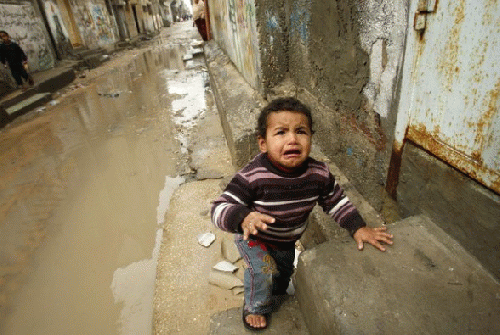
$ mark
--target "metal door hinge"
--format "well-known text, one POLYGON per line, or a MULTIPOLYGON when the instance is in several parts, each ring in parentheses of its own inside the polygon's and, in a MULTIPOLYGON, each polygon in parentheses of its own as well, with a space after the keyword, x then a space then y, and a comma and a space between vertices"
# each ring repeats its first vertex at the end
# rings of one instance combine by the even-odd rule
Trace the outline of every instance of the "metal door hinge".
POLYGON ((418 4, 417 11, 415 12, 414 19, 414 28, 416 31, 423 32, 426 28, 427 15, 436 12, 437 8, 437 0, 420 0, 418 4))

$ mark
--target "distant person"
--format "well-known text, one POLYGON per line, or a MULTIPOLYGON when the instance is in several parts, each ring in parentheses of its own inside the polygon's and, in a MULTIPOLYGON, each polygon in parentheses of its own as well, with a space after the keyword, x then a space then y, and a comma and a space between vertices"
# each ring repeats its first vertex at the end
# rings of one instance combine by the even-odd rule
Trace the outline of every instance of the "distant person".
POLYGON ((385 252, 385 244, 392 244, 393 236, 385 231, 386 227, 374 228, 367 227, 363 219, 335 180, 326 164, 309 157, 313 132, 311 111, 295 98, 282 98, 273 101, 262 110, 258 119, 257 130, 257 140, 261 152, 235 175, 219 198, 214 201, 211 210, 211 217, 214 224, 222 230, 236 234, 235 243, 246 264, 244 276, 244 302, 242 318, 245 327, 252 330, 262 330, 268 326, 268 317, 285 294, 294 271, 295 243, 305 231, 307 218, 317 202, 340 226, 348 231, 355 241, 359 250, 363 249, 364 242, 368 242, 380 250, 385 252))
POLYGON ((204 41, 207 41, 208 39, 206 24, 205 17, 205 6, 203 0, 194 0, 193 9, 193 21, 194 21, 193 25, 196 25, 200 35, 201 35, 204 41))
POLYGON ((28 59, 26 55, 20 46, 16 43, 12 41, 9 34, 4 31, 0 31, 0 39, 2 40, 2 44, 0 44, 0 61, 7 67, 6 61, 19 88, 23 88, 23 78, 28 82, 30 86, 34 86, 34 81, 31 75, 27 72, 28 66, 28 59))

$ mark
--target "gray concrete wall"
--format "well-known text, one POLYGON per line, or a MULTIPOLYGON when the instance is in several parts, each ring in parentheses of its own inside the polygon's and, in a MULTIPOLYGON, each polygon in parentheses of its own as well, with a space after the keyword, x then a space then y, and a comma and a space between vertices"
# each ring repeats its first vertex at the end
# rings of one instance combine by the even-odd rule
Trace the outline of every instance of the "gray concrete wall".
POLYGON ((21 46, 28 57, 28 64, 31 71, 40 71, 47 70, 53 67, 55 63, 55 55, 52 49, 51 42, 37 3, 35 1, 31 2, 27 1, 7 1, 0 4, 0 29, 8 32, 11 38, 21 46))
POLYGON ((277 0, 275 1, 256 1, 257 27, 260 38, 259 49, 260 53, 262 77, 261 92, 265 94, 269 92, 269 90, 278 85, 286 78, 289 67, 288 58, 289 43, 288 32, 290 13, 287 7, 287 2, 284 0, 277 0))
MULTIPOLYGON (((0 5, 0 29, 8 32, 13 40, 21 46, 28 57, 28 63, 30 71, 40 71, 47 70, 53 67, 56 60, 56 56, 52 48, 50 40, 50 36, 45 26, 38 6, 36 2, 20 1, 3 1, 0 5)), ((17 87, 15 82, 10 73, 10 69, 0 66, 0 96, 4 96, 17 87)))
POLYGON ((353 183, 376 208, 380 208, 382 201, 381 195, 385 182, 391 150, 392 137, 397 113, 392 107, 402 64, 407 16, 407 2, 389 0, 379 1, 338 1, 328 2, 301 0, 289 0, 290 20, 290 44, 289 53, 291 78, 315 110, 318 128, 317 139, 326 153, 344 172, 353 183))

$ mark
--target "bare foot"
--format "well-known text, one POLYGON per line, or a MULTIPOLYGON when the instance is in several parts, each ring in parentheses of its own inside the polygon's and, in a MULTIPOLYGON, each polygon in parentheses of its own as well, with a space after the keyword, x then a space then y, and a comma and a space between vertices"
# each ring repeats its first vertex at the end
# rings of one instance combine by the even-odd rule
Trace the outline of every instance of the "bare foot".
POLYGON ((265 328, 267 325, 266 319, 263 315, 253 314, 248 314, 245 319, 246 321, 251 327, 256 328, 265 328))

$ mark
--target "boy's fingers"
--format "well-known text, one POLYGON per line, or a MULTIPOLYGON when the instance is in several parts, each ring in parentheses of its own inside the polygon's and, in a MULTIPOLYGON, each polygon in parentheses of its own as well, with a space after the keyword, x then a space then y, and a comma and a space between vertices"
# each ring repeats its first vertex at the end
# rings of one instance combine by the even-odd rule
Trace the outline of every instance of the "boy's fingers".
POLYGON ((387 244, 392 245, 393 243, 392 239, 391 241, 392 236, 382 236, 378 239, 381 241, 387 244))
POLYGON ((266 224, 262 222, 259 222, 255 224, 255 226, 262 230, 267 230, 267 224, 266 224))
POLYGON ((363 250, 364 243, 362 242, 364 241, 359 241, 357 242, 358 246, 358 250, 361 250, 359 251, 363 250))
POLYGON ((381 251, 385 251, 386 250, 385 247, 384 247, 376 240, 374 241, 369 241, 369 243, 381 251))
POLYGON ((274 223, 275 221, 275 219, 274 218, 270 216, 265 214, 259 213, 259 218, 262 222, 267 223, 274 223))

